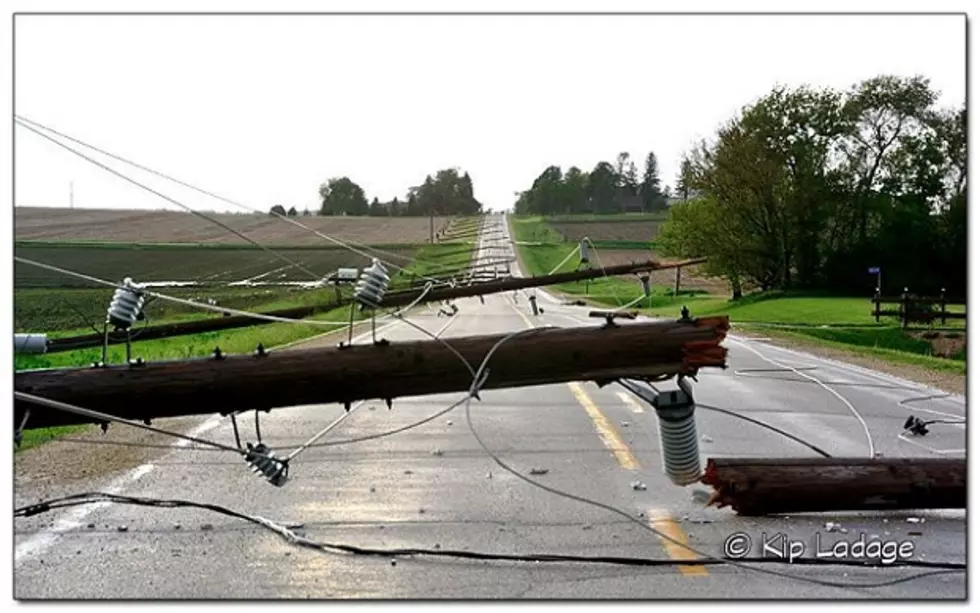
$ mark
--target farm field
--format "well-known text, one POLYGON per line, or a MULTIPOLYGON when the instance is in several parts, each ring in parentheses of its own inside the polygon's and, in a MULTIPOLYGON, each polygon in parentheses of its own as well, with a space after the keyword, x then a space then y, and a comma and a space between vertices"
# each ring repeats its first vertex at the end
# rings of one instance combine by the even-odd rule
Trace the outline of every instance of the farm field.
MULTIPOLYGON (((585 228, 580 236, 588 236, 593 242, 599 257, 591 264, 605 266, 653 260, 669 262, 674 260, 660 256, 650 235, 643 241, 608 238, 614 234, 593 233, 591 228, 600 228, 606 225, 616 228, 630 226, 625 221, 651 227, 658 226, 660 215, 621 215, 622 221, 612 221, 607 217, 600 217, 600 221, 592 221, 587 218, 568 223, 568 227, 585 228)), ((520 245, 519 249, 529 273, 535 275, 547 274, 568 255, 570 251, 576 249, 578 240, 567 239, 555 227, 563 225, 541 217, 511 217, 514 239, 532 244, 520 245)), ((723 279, 709 277, 701 273, 697 266, 681 268, 681 290, 715 294, 726 294, 728 290, 727 282, 723 279)), ((663 270, 651 272, 651 285, 674 289, 676 270, 663 270)), ((559 271, 574 270, 578 262, 578 257, 574 256, 559 271)), ((629 281, 614 279, 604 283, 634 284, 629 281)), ((603 286, 592 285, 598 290, 603 286)))
POLYGON ((545 218, 545 222, 566 240, 577 241, 587 237, 594 241, 620 241, 641 242, 649 244, 654 241, 666 216, 661 214, 648 214, 644 215, 624 215, 617 217, 604 216, 576 218, 569 217, 545 218))
MULTIPOLYGON (((78 209, 39 207, 15 207, 15 240, 43 240, 56 241, 77 240, 125 243, 172 243, 247 244, 244 240, 218 226, 190 213, 173 211, 78 209)), ((363 244, 410 244, 428 242, 430 229, 428 217, 331 217, 309 216, 296 218, 301 223, 330 236, 363 244)), ((323 245, 326 241, 317 235, 272 216, 260 214, 207 213, 213 218, 264 245, 323 245)), ((445 231, 453 220, 449 217, 436 217, 434 224, 435 231, 445 231)))
MULTIPOLYGON (((266 251, 252 247, 224 249, 190 246, 118 245, 51 245, 18 243, 14 249, 15 255, 47 264, 65 268, 103 279, 117 281, 128 276, 140 282, 194 282, 208 284, 223 284, 250 279, 256 282, 285 282, 318 280, 309 274, 283 261, 266 251)), ((368 258, 341 248, 318 249, 276 249, 281 254, 323 277, 342 267, 361 267, 370 263, 368 258)), ((93 283, 15 261, 15 287, 93 287, 93 283)), ((403 259, 381 256, 403 266, 414 256, 418 248, 408 247, 390 251, 403 259)))

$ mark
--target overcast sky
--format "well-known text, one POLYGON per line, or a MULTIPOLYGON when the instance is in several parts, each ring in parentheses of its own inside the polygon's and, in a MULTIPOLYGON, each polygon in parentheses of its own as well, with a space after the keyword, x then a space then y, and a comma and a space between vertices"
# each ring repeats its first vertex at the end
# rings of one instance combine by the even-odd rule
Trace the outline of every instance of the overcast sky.
MULTIPOLYGON (((16 19, 15 112, 100 147, 257 208, 267 209, 274 204, 317 209, 317 187, 329 177, 346 175, 383 201, 399 196, 440 168, 455 166, 472 174, 477 198, 487 207, 502 211, 549 164, 590 168, 627 150, 640 168, 648 150, 658 154, 663 181, 673 185, 681 156, 697 138, 707 137, 743 105, 781 84, 808 84, 841 88, 878 74, 925 75, 942 93, 942 105, 959 106, 965 99, 965 18, 949 16, 844 16, 383 17, 192 17, 21 16, 16 19)), ((71 181, 76 208, 176 208, 19 127, 15 129, 16 201, 17 206, 68 206, 71 181)), ((199 209, 226 210, 230 207, 110 161, 112 166, 199 209)))

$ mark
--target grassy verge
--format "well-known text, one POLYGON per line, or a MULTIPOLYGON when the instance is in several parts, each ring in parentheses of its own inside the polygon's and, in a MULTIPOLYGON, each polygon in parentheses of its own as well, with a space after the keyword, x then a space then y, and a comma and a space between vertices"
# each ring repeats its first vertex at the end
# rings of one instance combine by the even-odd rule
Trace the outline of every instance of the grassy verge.
MULTIPOLYGON (((685 305, 693 316, 729 315, 735 327, 763 335, 794 341, 804 345, 828 347, 897 364, 910 365, 942 372, 965 375, 965 349, 950 357, 935 357, 932 343, 900 328, 895 318, 875 322, 871 314, 872 306, 869 298, 794 294, 771 292, 751 295, 734 302, 726 296, 691 293, 674 297, 670 287, 655 286, 650 297, 634 306, 643 313, 652 316, 677 317, 685 305)), ((553 291, 599 306, 618 306, 639 297, 639 285, 630 279, 612 278, 583 283, 571 283, 554 286, 553 291)), ((518 245, 517 250, 525 269, 533 275, 546 274, 561 262, 574 247, 573 243, 539 245, 518 245)), ((518 239, 548 236, 542 218, 511 218, 513 235, 518 239)), ((559 271, 574 270, 579 260, 574 255, 559 271)), ((964 328, 964 320, 948 322, 947 329, 955 330, 964 328)))
POLYGON ((966 372, 965 354, 953 359, 929 356, 928 342, 920 344, 904 335, 900 329, 892 328, 881 330, 840 330, 789 328, 776 329, 749 324, 740 324, 737 329, 764 336, 795 341, 805 346, 827 347, 840 350, 854 355, 874 358, 895 364, 909 365, 936 371, 965 376, 966 372))
MULTIPOLYGON (((255 327, 139 342, 133 344, 132 356, 151 360, 185 359, 209 356, 217 346, 226 354, 247 353, 253 352, 259 343, 268 348, 295 342, 343 328, 343 324, 333 325, 274 323, 255 327)), ((93 348, 81 350, 43 355, 15 355, 15 370, 51 368, 84 367, 101 360, 101 348, 93 348)), ((16 451, 21 451, 61 436, 79 431, 88 426, 65 426, 26 431, 21 445, 16 451)), ((345 322, 349 315, 349 308, 341 308, 314 316, 308 320, 345 322)), ((125 362, 125 346, 116 345, 109 348, 108 359, 110 363, 119 364, 125 362)), ((365 318, 361 312, 355 312, 355 321, 365 318)))
MULTIPOLYGON (((261 342, 266 348, 284 345, 343 328, 350 315, 349 307, 342 307, 312 317, 304 321, 339 322, 334 325, 320 325, 312 323, 281 323, 133 343, 132 356, 150 360, 186 359, 209 356, 217 346, 226 354, 251 353, 261 342)), ((15 290, 16 329, 48 332, 51 337, 90 333, 90 328, 79 327, 87 322, 102 322, 113 290, 49 288, 34 288, 15 290)), ((334 289, 256 288, 213 288, 203 293, 201 289, 166 288, 166 294, 199 299, 203 296, 217 299, 220 306, 243 310, 260 311, 331 302, 337 298, 334 289)), ((15 355, 15 369, 84 367, 101 360, 101 347, 43 355, 15 355)), ((455 267, 468 264, 471 254, 455 245, 424 245, 415 251, 415 261, 405 267, 418 274, 430 274, 436 265, 455 267)), ((215 314, 159 300, 147 307, 152 324, 215 317, 215 314)), ((68 426, 33 430, 24 433, 22 444, 17 450, 22 451, 67 434, 79 431, 87 426, 68 426)), ((108 359, 111 364, 125 361, 125 346, 117 345, 109 347, 108 359)), ((357 311, 354 320, 363 320, 364 314, 357 311)), ((349 286, 343 292, 349 294, 349 286)))

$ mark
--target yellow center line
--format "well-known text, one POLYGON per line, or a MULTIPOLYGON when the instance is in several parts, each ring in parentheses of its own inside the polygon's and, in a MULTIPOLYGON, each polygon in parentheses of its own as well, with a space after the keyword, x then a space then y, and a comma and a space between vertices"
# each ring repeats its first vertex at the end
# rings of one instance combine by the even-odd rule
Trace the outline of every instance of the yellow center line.
MULTIPOLYGON (((689 543, 686 533, 668 512, 662 509, 651 509, 648 513, 649 525, 674 541, 669 540, 663 536, 660 537, 664 547, 669 557, 675 560, 696 560, 699 556, 683 545, 688 545, 689 543)), ((687 576, 709 576, 707 568, 702 565, 684 565, 677 567, 680 573, 687 576)))
POLYGON ((567 384, 573 394, 592 420, 594 426, 603 442, 611 451, 621 467, 628 470, 638 470, 640 466, 638 461, 627 444, 622 438, 618 430, 593 401, 579 382, 571 382, 567 384))
MULTIPOLYGON (((583 386, 578 382, 569 382, 568 387, 579 403, 586 411, 605 446, 610 449, 620 466, 628 470, 638 470, 640 465, 627 443, 623 439, 618 430, 587 393, 583 386)), ((513 309, 530 328, 536 327, 522 311, 511 305, 513 309)))

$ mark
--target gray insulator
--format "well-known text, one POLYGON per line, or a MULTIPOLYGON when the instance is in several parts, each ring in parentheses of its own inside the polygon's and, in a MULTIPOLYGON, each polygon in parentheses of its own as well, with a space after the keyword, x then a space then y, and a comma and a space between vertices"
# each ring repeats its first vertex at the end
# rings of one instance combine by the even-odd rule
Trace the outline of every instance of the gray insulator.
POLYGON ((47 344, 47 338, 45 334, 18 333, 14 335, 15 350, 15 354, 42 354, 46 352, 47 344))
POLYGON ((288 464, 283 460, 275 456, 267 446, 260 442, 254 446, 249 443, 246 457, 246 461, 251 468, 253 473, 263 476, 271 483, 277 486, 281 486, 285 484, 288 478, 288 464))
POLYGON ((684 486, 698 482, 702 474, 698 436, 693 407, 685 408, 658 409, 661 450, 664 472, 675 485, 684 486))
POLYGON ((355 287, 354 297, 357 302, 367 307, 373 308, 380 304, 388 288, 390 281, 386 270, 376 258, 370 266, 364 269, 355 287))
POLYGON ((124 288, 117 288, 114 294, 107 312, 107 321, 114 326, 116 330, 127 330, 136 322, 140 315, 146 298, 141 291, 142 287, 134 283, 128 276, 123 282, 124 288))

